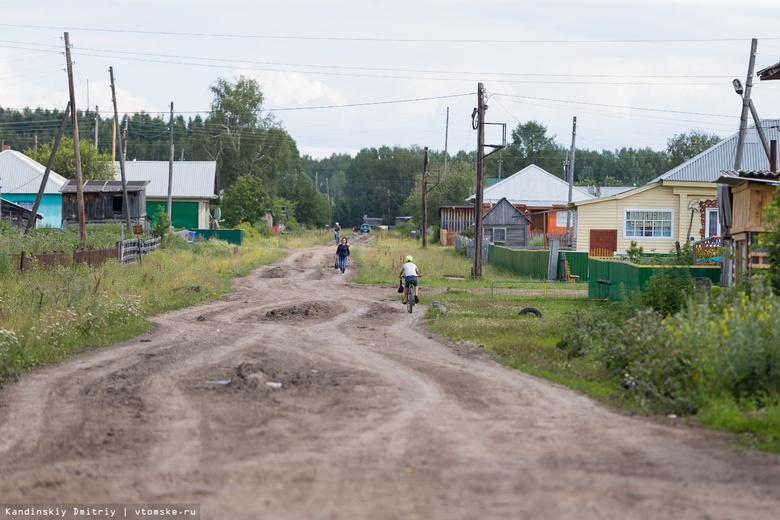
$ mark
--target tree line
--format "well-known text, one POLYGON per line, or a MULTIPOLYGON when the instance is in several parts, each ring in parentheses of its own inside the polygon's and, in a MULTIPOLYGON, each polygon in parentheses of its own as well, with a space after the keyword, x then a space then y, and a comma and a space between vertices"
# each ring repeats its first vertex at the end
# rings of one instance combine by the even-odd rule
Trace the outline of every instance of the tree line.
MULTIPOLYGON (((417 146, 364 148, 355 155, 335 154, 321 160, 300 154, 294 139, 274 116, 263 110, 264 93, 256 80, 240 77, 231 82, 220 78, 209 88, 214 96, 209 113, 204 117, 173 117, 174 160, 217 161, 218 203, 228 226, 244 223, 256 224, 270 211, 284 224, 323 227, 338 222, 343 226, 358 226, 367 215, 392 224, 396 216, 412 216, 415 222, 421 222, 423 149, 417 146)), ((573 176, 577 185, 640 186, 720 141, 717 136, 695 131, 670 137, 666 150, 623 148, 614 151, 577 149, 573 176)), ((569 152, 544 125, 532 120, 514 127, 508 147, 485 158, 485 179, 506 177, 532 164, 562 178, 569 152)), ((438 205, 465 205, 465 199, 475 191, 476 152, 462 152, 446 157, 442 151, 430 151, 428 169, 429 209, 428 222, 438 226, 438 205)), ((0 139, 41 163, 46 164, 64 111, 43 109, 12 110, 0 108, 0 139)), ((126 160, 168 161, 169 155, 169 117, 141 112, 126 116, 118 133, 126 141, 126 160)), ((114 120, 89 111, 78 111, 84 179, 110 179, 114 145, 114 120)), ((72 140, 65 138, 59 149, 54 170, 70 179, 75 177, 72 140)))

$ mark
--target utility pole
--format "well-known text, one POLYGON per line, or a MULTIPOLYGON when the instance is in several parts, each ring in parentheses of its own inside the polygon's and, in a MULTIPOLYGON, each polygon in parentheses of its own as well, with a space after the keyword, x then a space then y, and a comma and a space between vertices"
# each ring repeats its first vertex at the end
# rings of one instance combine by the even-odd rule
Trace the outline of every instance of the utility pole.
POLYGON ((86 249, 87 245, 84 198, 83 193, 82 168, 79 144, 78 119, 75 101, 75 90, 73 80, 73 75, 69 37, 69 33, 65 31, 64 36, 70 99, 70 108, 72 120, 72 126, 74 145, 75 166, 76 174, 77 206, 80 236, 80 244, 82 249, 86 249))
POLYGON ((329 191, 329 177, 326 177, 326 191, 328 203, 328 225, 332 224, 331 223, 331 201, 329 191))
MULTIPOLYGON (((571 159, 568 165, 567 179, 569 184, 568 189, 568 205, 571 205, 573 196, 573 184, 575 157, 576 126, 577 120, 575 115, 573 119, 572 140, 570 153, 571 159)), ((571 210, 567 206, 566 234, 569 240, 569 246, 573 247, 573 238, 571 235, 572 214, 571 210)))
POLYGON ((737 147, 735 155, 734 169, 739 170, 741 166, 743 151, 747 128, 748 114, 750 110, 751 90, 752 90, 755 61, 757 50, 757 39, 753 38, 751 45, 751 51, 749 59, 749 64, 745 87, 745 91, 743 97, 743 104, 741 113, 737 147))
POLYGON ((482 278, 482 247, 483 231, 482 227, 483 191, 484 159, 484 137, 485 91, 483 83, 478 83, 478 105, 476 111, 476 119, 473 118, 472 125, 474 129, 478 131, 477 140, 476 186, 475 207, 475 251, 473 273, 474 278, 482 278))
MULTIPOLYGON (((121 138, 119 141, 120 145, 120 169, 123 194, 123 210, 125 218, 125 222, 128 232, 131 228, 128 198, 125 170, 125 147, 124 142, 121 138)), ((110 74, 112 97, 114 111, 115 139, 116 137, 116 132, 120 128, 118 116, 117 102, 116 98, 113 71, 113 67, 109 67, 110 74)))
POLYGON ((429 157, 428 156, 428 147, 424 147, 424 154, 423 168, 422 181, 422 247, 425 248, 427 247, 427 183, 427 174, 429 157))
POLYGON ((95 130, 94 143, 95 149, 97 152, 99 141, 98 137, 99 127, 99 108, 96 104, 95 111, 95 130))
POLYGON ((50 173, 52 169, 56 154, 70 114, 70 103, 68 103, 57 135, 54 142, 51 154, 44 173, 35 202, 31 211, 31 218, 28 222, 25 230, 25 234, 29 233, 35 223, 35 217, 39 208, 50 173))
POLYGON ((447 171, 448 159, 448 137, 449 115, 449 107, 447 107, 446 117, 445 134, 444 160, 443 174, 446 178, 447 171))
POLYGON ((169 171, 168 182, 167 205, 168 218, 172 221, 172 193, 173 171, 174 149, 173 133, 174 115, 174 103, 171 102, 169 133, 169 171))

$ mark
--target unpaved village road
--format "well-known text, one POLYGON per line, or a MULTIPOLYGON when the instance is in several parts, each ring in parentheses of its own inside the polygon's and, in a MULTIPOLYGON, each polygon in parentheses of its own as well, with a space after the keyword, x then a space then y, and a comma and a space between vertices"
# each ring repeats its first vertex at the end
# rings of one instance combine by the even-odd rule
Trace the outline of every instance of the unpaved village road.
POLYGON ((728 436, 617 413, 570 390, 504 367, 466 346, 453 345, 426 333, 422 307, 408 315, 393 289, 354 285, 332 268, 333 246, 291 251, 287 257, 237 280, 235 292, 220 300, 156 317, 159 326, 148 334, 29 373, 0 391, 0 504, 200 504, 203 520, 413 519, 780 519, 780 466, 777 457, 736 449, 728 436), (274 391, 267 382, 283 385, 274 391))

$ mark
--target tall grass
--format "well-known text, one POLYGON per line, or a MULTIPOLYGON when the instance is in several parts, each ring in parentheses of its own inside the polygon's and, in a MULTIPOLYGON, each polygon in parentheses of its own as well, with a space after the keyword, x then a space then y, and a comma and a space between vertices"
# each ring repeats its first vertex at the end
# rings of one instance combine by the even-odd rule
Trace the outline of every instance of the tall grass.
POLYGON ((82 348, 95 347, 137 335, 150 327, 145 317, 218 297, 230 290, 232 278, 284 255, 274 248, 236 247, 218 241, 208 241, 156 251, 143 259, 143 263, 127 266, 111 261, 95 268, 79 265, 66 267, 32 268, 23 272, 13 271, 4 274, 0 292, 0 383, 18 373, 31 367, 63 359, 82 348))

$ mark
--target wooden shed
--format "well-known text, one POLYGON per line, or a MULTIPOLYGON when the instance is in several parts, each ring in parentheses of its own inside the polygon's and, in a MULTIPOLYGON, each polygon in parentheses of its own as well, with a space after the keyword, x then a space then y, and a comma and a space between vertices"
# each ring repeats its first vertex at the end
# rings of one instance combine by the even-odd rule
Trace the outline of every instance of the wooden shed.
MULTIPOLYGON (((124 223, 124 201, 122 181, 89 180, 82 183, 86 222, 91 223, 124 223)), ((146 196, 145 191, 149 181, 127 181, 126 186, 131 225, 142 225, 146 228, 149 222, 146 211, 146 196)), ((62 189, 62 204, 63 210, 62 217, 63 225, 78 224, 77 185, 75 180, 70 180, 62 189)))
POLYGON ((506 246, 512 248, 523 247, 527 246, 530 220, 510 203, 506 198, 503 198, 484 214, 482 221, 483 235, 486 240, 492 243, 506 246))
MULTIPOLYGON (((33 218, 31 209, 29 209, 5 199, 0 199, 0 221, 5 220, 11 222, 11 224, 19 228, 26 228, 28 224, 29 220, 33 218)), ((35 216, 36 225, 38 220, 42 220, 43 216, 37 213, 35 216)))

